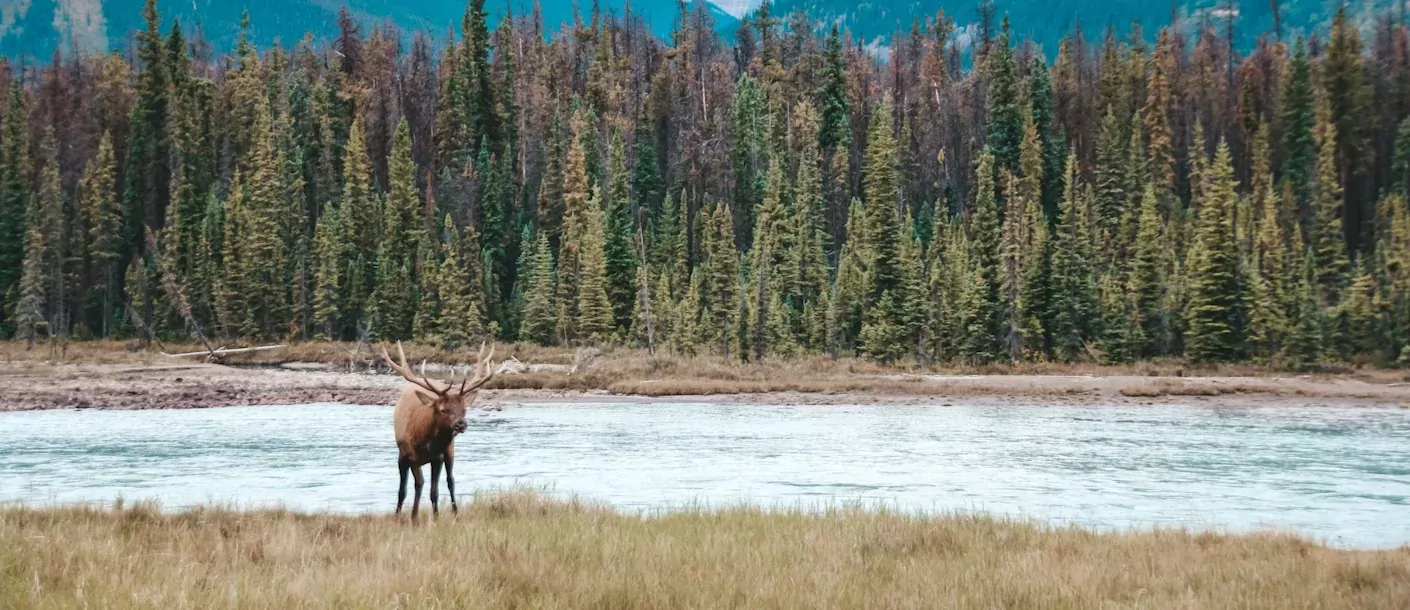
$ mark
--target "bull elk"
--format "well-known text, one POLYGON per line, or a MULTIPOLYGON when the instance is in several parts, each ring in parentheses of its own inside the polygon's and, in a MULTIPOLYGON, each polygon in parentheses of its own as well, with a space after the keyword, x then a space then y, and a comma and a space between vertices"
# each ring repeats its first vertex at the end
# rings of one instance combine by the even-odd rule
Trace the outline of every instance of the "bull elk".
POLYGON ((488 357, 482 344, 477 361, 474 378, 467 373, 457 388, 453 375, 449 384, 424 377, 424 362, 419 376, 408 367, 403 347, 398 343, 399 362, 393 360, 383 347, 382 356, 389 366, 408 382, 402 391, 394 410, 395 439, 398 447, 400 480, 396 513, 400 514, 406 497, 408 472, 414 473, 415 491, 411 513, 413 519, 417 517, 424 480, 420 466, 429 463, 431 467, 430 499, 434 516, 438 513, 438 482, 443 464, 452 512, 457 511, 453 473, 454 447, 455 436, 465 431, 467 424, 465 417, 467 406, 473 403, 480 388, 495 375, 489 364, 495 350, 491 346, 488 357))

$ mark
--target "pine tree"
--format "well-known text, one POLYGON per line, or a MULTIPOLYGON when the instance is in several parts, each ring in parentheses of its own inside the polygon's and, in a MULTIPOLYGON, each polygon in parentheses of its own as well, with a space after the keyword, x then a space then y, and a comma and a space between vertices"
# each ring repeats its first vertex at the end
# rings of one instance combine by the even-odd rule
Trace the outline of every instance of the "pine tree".
POLYGON ((78 188, 78 210, 86 231, 86 245, 91 276, 91 300, 90 309, 93 313, 85 317, 94 325, 90 332, 107 337, 109 322, 114 319, 120 269, 119 262, 121 219, 121 208, 115 192, 116 168, 111 135, 106 131, 99 143, 97 155, 86 167, 78 188))
POLYGON ((437 324, 444 345, 452 349, 465 347, 485 338, 487 333, 481 286, 482 278, 476 276, 477 266, 473 262, 466 264, 466 256, 474 257, 477 251, 471 248, 478 242, 473 227, 464 228, 464 238, 449 214, 443 220, 443 233, 447 236, 442 245, 442 257, 437 282, 440 293, 441 307, 437 324))
POLYGON ((1283 81, 1282 100, 1279 116, 1281 139, 1278 149, 1281 153, 1281 176, 1290 186, 1297 201, 1310 201, 1313 181, 1316 175, 1316 163, 1318 148, 1314 135, 1316 119, 1312 78, 1312 70, 1303 41, 1299 39, 1286 69, 1287 75, 1283 81))
POLYGON ((1101 123, 1097 147, 1097 158, 1094 170, 1098 220, 1107 237, 1102 242, 1110 248, 1118 242, 1118 228, 1128 204, 1133 198, 1128 182, 1130 171, 1129 146, 1125 139, 1125 128, 1112 112, 1108 112, 1101 123))
MULTIPOLYGON (((1325 100, 1334 129, 1323 136, 1335 140, 1336 166, 1345 189, 1343 219, 1346 224, 1346 236, 1353 249, 1359 247, 1363 228, 1362 223, 1370 218, 1358 191, 1356 178, 1364 172, 1367 155, 1367 133, 1370 92, 1363 64, 1362 49, 1358 26, 1348 20, 1345 6, 1340 6, 1333 20, 1331 34, 1321 66, 1320 81, 1326 93, 1325 100)), ((1323 179, 1319 158, 1318 176, 1319 184, 1323 179)), ((1318 257, 1325 256, 1319 245, 1318 257)), ((1319 265, 1324 264, 1326 260, 1319 260, 1319 265)))
POLYGON ((269 338, 276 336, 284 330, 288 315, 287 280, 284 275, 285 250, 280 237, 280 221, 286 194, 280 190, 277 145, 269 109, 266 104, 259 112, 250 164, 254 171, 242 202, 241 227, 233 238, 239 241, 238 257, 231 259, 237 264, 243 308, 239 329, 243 336, 269 338))
POLYGON ((1017 173, 1020 153, 1020 144, 1024 135, 1023 114, 1023 102, 1020 98, 1018 75, 1010 40, 1010 25, 1007 15, 1002 22, 1000 36, 995 42, 993 53, 986 58, 988 63, 985 67, 988 89, 987 101, 988 105, 987 148, 995 158, 996 176, 1003 170, 1017 173))
POLYGON ((18 288, 19 297, 15 306, 16 337, 25 340, 29 348, 33 347, 38 336, 49 328, 48 320, 45 314, 48 296, 46 288, 46 262, 51 256, 45 233, 41 224, 39 207, 36 198, 27 215, 30 220, 28 229, 25 233, 23 271, 18 288))
POLYGON ((751 284, 749 298, 750 313, 748 319, 750 327, 749 354, 756 359, 762 359, 776 343, 793 343, 791 322, 778 327, 777 320, 791 320, 791 314, 780 298, 791 287, 792 279, 798 274, 790 272, 788 254, 792 245, 789 219, 783 202, 786 188, 782 155, 778 154, 769 164, 762 201, 757 214, 753 245, 750 251, 751 284), (786 309, 778 312, 771 311, 775 304, 786 309), (786 331, 786 336, 774 334, 786 331))
POLYGON ((546 232, 540 233, 535 243, 533 259, 535 265, 530 291, 527 298, 520 338, 542 345, 553 345, 557 338, 556 326, 557 306, 555 299, 555 267, 546 232))
POLYGON ((734 232, 729 207, 720 203, 710 212, 703 228, 703 260, 698 267, 700 273, 699 300, 699 335, 701 344, 728 358, 738 330, 739 306, 739 265, 737 252, 733 243, 734 232))
POLYGON ((1198 225, 1190 265, 1190 286, 1189 303, 1185 312, 1187 318, 1186 355, 1195 362, 1215 362, 1232 360, 1239 357, 1243 331, 1239 326, 1239 310, 1242 299, 1237 255, 1232 224, 1232 211, 1235 201, 1233 172, 1227 144, 1221 140, 1201 201, 1196 202, 1198 209, 1198 225))
POLYGON ((575 332, 579 341, 587 344, 608 342, 613 336, 612 305, 607 293, 607 272, 604 245, 605 219, 601 210, 600 191, 595 187, 593 197, 589 202, 583 220, 586 228, 579 241, 580 249, 579 287, 575 307, 577 314, 575 332))
POLYGON ((1134 358, 1149 358, 1160 355, 1163 333, 1162 289, 1161 273, 1165 266, 1162 233, 1162 223, 1158 208, 1156 195, 1152 186, 1147 185, 1142 199, 1137 238, 1134 243, 1135 249, 1129 268, 1126 289, 1133 303, 1131 319, 1127 322, 1130 329, 1130 352, 1134 358))
POLYGON ((1317 268, 1316 282, 1324 305, 1329 306, 1335 305, 1340 299, 1350 268, 1344 237, 1343 188, 1337 167, 1337 126, 1329 120, 1328 109, 1324 109, 1317 129, 1319 150, 1316 167, 1315 198, 1312 222, 1309 226, 1312 233, 1311 245, 1313 249, 1317 268))
POLYGON ((1303 258, 1297 289, 1297 310, 1285 354, 1286 364, 1295 369, 1306 369, 1318 366, 1324 360, 1324 318, 1323 309, 1317 294, 1313 256, 1309 248, 1303 258))
POLYGON ((865 248, 862 252, 866 279, 865 302, 860 338, 862 350, 871 357, 884 362, 892 362, 914 350, 915 326, 918 320, 906 289, 902 271, 902 242, 910 239, 909 227, 903 227, 898 214, 901 198, 901 186, 897 156, 897 145, 893 136, 892 107, 888 99, 875 111, 870 128, 865 165, 864 189, 866 194, 865 219, 863 225, 865 248))
POLYGON ((1401 121, 1394 146, 1393 187, 1397 187, 1403 196, 1410 198, 1410 114, 1405 119, 1401 121))
POLYGON ((1346 339, 1348 356, 1352 358, 1369 358, 1373 360, 1381 360, 1385 354, 1378 353, 1387 329, 1382 318, 1382 312, 1384 305, 1379 285, 1374 275, 1363 269, 1354 274, 1355 279, 1349 287, 1342 308, 1347 319, 1348 335, 1346 339))
POLYGON ((1090 251, 1091 234, 1086 214, 1089 203, 1078 183, 1076 155, 1070 155, 1068 161, 1067 182, 1053 247, 1052 262, 1051 333, 1056 355, 1063 360, 1074 360, 1088 352, 1090 342, 1098 337, 1100 310, 1097 280, 1090 251))
POLYGON ((1290 271, 1287 259, 1287 241, 1283 233, 1283 222, 1279 210, 1278 199, 1271 188, 1266 188, 1262 194, 1251 258, 1245 265, 1247 279, 1245 283, 1249 290, 1249 321, 1248 338, 1250 357, 1270 362, 1279 357, 1290 329, 1290 322, 1296 303, 1290 297, 1288 288, 1290 271))
POLYGON ((1000 356, 1000 327, 1002 308, 999 291, 1001 270, 999 257, 1000 231, 997 205, 994 187, 995 157, 987 151, 980 156, 976 178, 976 194, 969 225, 970 267, 967 271, 972 286, 965 286, 959 302, 963 343, 960 347, 960 355, 965 362, 980 363, 992 361, 1000 356))
POLYGON ((767 165, 767 137, 769 130, 769 116, 765 96, 757 81, 749 74, 741 76, 736 86, 730 110, 734 196, 731 208, 736 216, 733 221, 741 243, 747 244, 752 241, 755 209, 761 204, 764 179, 767 165))
POLYGON ((342 315, 345 302, 343 274, 348 248, 343 231, 343 225, 336 207, 328 207, 317 224, 314 240, 314 277, 315 281, 313 311, 315 334, 323 339, 336 340, 343 338, 342 315))
POLYGON ((820 87, 819 104, 822 117, 819 130, 819 143, 824 150, 830 150, 843 145, 848 138, 851 110, 851 104, 848 96, 847 69, 838 27, 834 24, 829 32, 825 44, 823 72, 820 87))
POLYGON ((340 220, 343 224, 342 232, 347 248, 350 265, 344 276, 344 318, 346 326, 355 327, 367 316, 376 265, 376 253, 381 239, 382 207, 372 189, 372 169, 360 121, 353 121, 348 134, 343 162, 342 199, 338 207, 340 220))
POLYGON ((1149 79, 1146 87, 1147 97, 1140 113, 1145 121, 1145 146, 1148 157, 1148 168, 1151 183, 1155 186, 1158 197, 1170 198, 1175 191, 1174 137, 1169 115, 1172 102, 1171 79, 1178 70, 1175 43, 1171 29, 1167 27, 1161 30, 1149 79))
POLYGON ((862 314, 865 303, 866 283, 864 236, 860 221, 864 215, 864 205, 854 199, 846 233, 854 237, 843 244, 826 314, 827 342, 830 352, 835 356, 853 355, 857 349, 862 320, 862 314))
POLYGON ((127 137, 128 147, 125 172, 123 245, 125 255, 138 250, 142 241, 144 227, 161 230, 170 195, 169 116, 171 105, 170 71, 164 40, 161 34, 156 0, 147 0, 143 10, 144 30, 137 35, 137 57, 144 68, 139 75, 137 87, 137 105, 133 112, 133 120, 127 137))
POLYGON ((409 128, 404 121, 399 124, 389 167, 389 192, 383 208, 382 225, 377 253, 377 269, 369 311, 374 334, 380 338, 390 340, 411 338, 416 309, 415 290, 416 280, 413 276, 414 258, 421 240, 425 239, 425 229, 419 228, 418 213, 422 205, 415 185, 414 166, 411 156, 409 128))
POLYGON ((0 336, 7 336, 16 331, 15 322, 12 312, 17 311, 20 295, 19 285, 24 272, 29 233, 26 227, 26 219, 30 204, 30 188, 27 181, 29 173, 27 108, 20 80, 12 79, 3 119, 3 136, 0 140, 0 336))
POLYGON ((631 199, 624 146, 620 134, 614 132, 608 146, 608 160, 606 198, 606 239, 604 249, 606 260, 607 283, 609 298, 612 303, 614 326, 618 334, 625 335, 632 324, 634 308, 637 300, 636 256, 634 250, 636 209, 631 199))

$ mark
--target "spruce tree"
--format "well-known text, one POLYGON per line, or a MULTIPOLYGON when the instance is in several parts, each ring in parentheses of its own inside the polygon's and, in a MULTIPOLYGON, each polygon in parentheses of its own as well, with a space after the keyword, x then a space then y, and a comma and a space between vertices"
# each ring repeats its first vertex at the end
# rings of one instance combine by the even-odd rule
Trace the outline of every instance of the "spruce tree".
POLYGON ((980 156, 976 177, 976 193, 969 224, 970 269, 965 270, 974 286, 965 286, 960 299, 962 343, 959 355, 968 363, 990 362, 1000 356, 1000 325, 1003 308, 1000 298, 1000 224, 994 187, 995 157, 986 151, 980 156))
POLYGON ((849 356, 855 354, 861 329, 866 290, 865 250, 861 221, 865 206, 854 199, 846 233, 853 238, 843 244, 826 314, 827 342, 830 352, 835 356, 849 356))
POLYGON ((554 261, 546 233, 541 232, 536 237, 532 256, 533 272, 529 277, 530 287, 527 295, 520 335, 521 339, 533 342, 539 345, 553 345, 557 340, 556 326, 557 306, 555 299, 555 270, 554 261))
POLYGON ((1392 182, 1392 187, 1397 189, 1402 196, 1410 198, 1410 115, 1400 122, 1394 147, 1394 160, 1392 182))
POLYGON ((584 344, 603 343, 612 340, 614 333, 612 305, 607 292, 607 270, 604 248, 605 219, 600 205, 600 190, 595 188, 593 198, 589 201, 583 220, 585 229, 579 240, 580 247, 579 285, 575 307, 577 313, 575 333, 578 341, 584 344))
POLYGON ((701 346, 727 358, 732 354, 731 348, 736 339, 739 319, 739 264, 737 252, 733 243, 732 217, 728 206, 719 204, 709 214, 702 231, 703 249, 703 260, 698 268, 701 276, 699 290, 699 334, 701 346))
POLYGON ((170 70, 164 40, 160 30, 160 20, 156 0, 147 0, 142 13, 145 27, 137 36, 137 58, 143 66, 137 85, 137 101, 127 139, 128 150, 126 160, 124 198, 124 226, 122 235, 125 255, 138 250, 142 241, 144 227, 160 230, 170 196, 169 115, 171 104, 170 70))
POLYGON ((1194 249, 1190 259, 1189 300, 1185 313, 1187 319, 1186 356, 1196 362, 1216 362, 1233 360, 1241 354, 1242 330, 1239 326, 1239 311, 1242 297, 1240 288, 1239 265, 1234 237, 1232 212, 1236 197, 1233 174, 1228 146, 1222 139, 1211 167, 1203 199, 1197 202, 1198 218, 1194 249))
POLYGON ((1129 146, 1125 139, 1125 128, 1111 111, 1102 119, 1098 138, 1096 163, 1094 167, 1098 221, 1106 236, 1103 243, 1109 247, 1116 244, 1118 229, 1128 204, 1133 199, 1128 182, 1132 160, 1128 157, 1129 146))
POLYGON ((825 43, 824 62, 819 95, 819 108, 822 118, 819 128, 819 142, 824 150, 834 149, 849 139, 851 106, 848 94, 847 70, 846 59, 843 54, 842 43, 838 27, 835 23, 830 30, 825 43))
POLYGON ((1297 306, 1284 358, 1287 365, 1295 369, 1307 369, 1316 367, 1322 363, 1325 355, 1324 324, 1324 309, 1317 294, 1315 264, 1311 249, 1307 249, 1302 259, 1297 287, 1297 306))
POLYGON ((325 210, 316 227, 314 241, 314 292, 313 315, 315 336, 329 340, 343 339, 342 315, 345 302, 344 293, 345 280, 342 275, 346 264, 348 247, 343 232, 343 225, 336 207, 330 207, 325 210))
POLYGON ((1324 109, 1323 116, 1318 125, 1318 153, 1316 167, 1315 197, 1312 222, 1309 227, 1312 233, 1311 245, 1313 249, 1317 270, 1316 282, 1324 305, 1329 306, 1335 305, 1340 299, 1350 268, 1344 233, 1343 185, 1340 181, 1337 166, 1337 128, 1327 113, 1330 109, 1324 109))
POLYGON ((864 189, 866 196, 863 225, 865 249, 862 253, 866 273, 865 304, 860 337, 862 351, 881 362, 892 362, 914 350, 914 326, 918 321, 903 277, 902 244, 911 238, 910 228, 902 226, 898 211, 901 201, 901 179, 898 164, 897 144, 893 136, 892 107, 888 99, 875 111, 870 128, 865 164, 864 189))
POLYGON ((266 104, 259 112, 249 164, 254 170, 242 202, 241 226, 233 238, 239 241, 238 256, 232 260, 237 264, 243 308, 238 330, 246 337, 272 338, 284 333, 288 319, 287 282, 284 274, 285 248, 280 236, 280 220, 286 197, 278 182, 278 150, 269 109, 266 104))
POLYGON ((1051 332, 1055 356, 1070 362, 1089 352, 1090 343, 1097 338, 1100 313, 1098 286, 1090 248, 1091 234, 1088 219, 1084 217, 1090 205, 1078 182, 1076 155, 1070 155, 1068 161, 1067 182, 1053 247, 1052 262, 1053 291, 1050 301, 1051 332))
MULTIPOLYGON (((1330 36, 1321 65, 1320 82, 1326 94, 1324 97, 1334 129, 1323 136, 1335 140, 1336 164, 1344 188, 1343 199, 1345 206, 1343 214, 1348 242, 1354 248, 1359 248, 1363 229, 1362 223, 1370 218, 1356 184, 1367 168, 1362 166, 1370 160, 1367 149, 1367 126, 1373 123, 1366 118, 1370 108, 1371 92, 1367 82, 1358 25, 1348 20, 1345 5, 1339 7, 1334 17, 1330 36)), ((1319 158, 1318 181, 1323 179, 1319 158)), ((1318 257, 1326 255, 1319 246, 1318 257)), ((1325 264, 1326 260, 1319 260, 1319 265, 1325 264)))
POLYGON ((1163 335, 1162 287, 1161 274, 1166 265, 1164 261, 1165 251, 1162 245, 1162 222, 1157 203, 1157 198, 1153 187, 1148 184, 1142 198, 1137 237, 1134 243, 1135 250, 1129 267, 1126 289, 1133 302, 1131 318, 1128 322, 1132 356, 1136 358, 1150 358, 1160 355, 1163 335))
POLYGON ((26 219, 30 205, 28 123, 28 111, 20 80, 12 79, 3 119, 3 136, 0 140, 0 336, 8 336, 16 330, 12 312, 16 311, 20 295, 19 286, 25 264, 28 236, 26 219))
POLYGON ((608 158, 606 198, 606 239, 604 247, 609 298, 612 303, 614 327, 619 334, 625 335, 632 323, 634 309, 637 299, 636 257, 634 246, 636 207, 632 202, 626 163, 626 155, 620 134, 614 132, 608 146, 608 158))
POLYGON ((97 155, 86 167, 78 186, 78 211, 86 231, 86 245, 90 275, 90 314, 85 318, 94 325, 89 331, 100 336, 107 336, 109 323, 114 318, 120 270, 119 261, 120 253, 121 207, 115 191, 116 167, 111 134, 106 131, 99 143, 97 155))
POLYGON ((466 256, 476 256, 476 251, 469 248, 478 241, 472 227, 466 227, 463 238, 449 214, 445 216, 443 223, 443 233, 447 236, 442 245, 442 260, 438 270, 437 284, 440 292, 441 307, 437 324, 444 345, 450 349, 463 348, 486 338, 485 314, 482 301, 483 292, 480 288, 482 279, 476 276, 477 264, 466 264, 466 256))
POLYGON ((343 237, 348 251, 349 267, 344 274, 345 324, 349 327, 356 327, 366 316, 374 280, 377 250, 381 241, 382 207, 372 188, 372 168, 360 121, 354 121, 348 133, 343 162, 342 199, 338 207, 343 237))
POLYGON ((1281 136, 1280 151, 1281 176, 1290 186, 1296 201, 1310 201, 1318 154, 1318 146, 1314 136, 1316 118, 1312 80, 1312 70, 1304 42, 1299 38, 1286 68, 1286 76, 1283 81, 1279 119, 1281 136))
POLYGON ((996 175, 1002 170, 1018 171, 1020 144, 1024 134, 1023 116, 1023 103, 1021 99, 1019 78, 1010 39, 1010 25, 1007 16, 1002 21, 1000 37, 995 41, 994 50, 986 59, 985 74, 988 86, 987 99, 988 106, 987 149, 995 157, 996 175))
POLYGON ((389 163, 389 191, 383 210, 380 242, 377 252, 377 269, 369 313, 375 335, 385 340, 411 339, 416 309, 414 266, 414 258, 421 240, 425 239, 425 231, 417 217, 421 207, 420 198, 415 185, 414 166, 411 156, 409 128, 403 120, 398 126, 393 151, 389 163))

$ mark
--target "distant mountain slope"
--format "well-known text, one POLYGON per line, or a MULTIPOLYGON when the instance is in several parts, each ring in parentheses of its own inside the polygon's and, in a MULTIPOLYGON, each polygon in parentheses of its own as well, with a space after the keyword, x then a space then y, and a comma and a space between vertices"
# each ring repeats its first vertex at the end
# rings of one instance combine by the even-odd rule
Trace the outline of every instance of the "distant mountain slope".
MULTIPOLYGON (((74 43, 87 50, 120 48, 126 45, 131 35, 143 26, 140 13, 145 0, 0 0, 0 52, 10 57, 28 56, 46 59, 58 45, 68 49, 74 43)), ((317 36, 329 36, 336 32, 336 17, 343 0, 163 0, 159 5, 165 27, 178 17, 188 34, 199 28, 218 49, 229 49, 235 40, 242 11, 249 9, 254 41, 264 46, 277 39, 288 45, 302 38, 309 30, 317 36)), ((462 0, 346 0, 348 8, 367 25, 389 19, 408 32, 425 31, 440 39, 449 28, 458 26, 467 4, 462 0)), ((643 16, 657 35, 668 35, 677 10, 677 0, 632 0, 632 11, 643 16)), ((559 23, 572 23, 574 0, 540 0, 546 28, 556 30, 559 23)), ((722 32, 734 31, 736 19, 713 5, 709 6, 722 32)), ((509 0, 515 14, 527 14, 532 10, 533 0, 509 0)), ((603 8, 619 14, 627 0, 602 0, 603 8)), ((495 19, 503 12, 504 0, 489 0, 486 4, 495 19)), ((575 3, 587 11, 592 2, 581 0, 575 3)))
MULTIPOLYGON (((1063 36, 1079 22, 1091 40, 1111 25, 1123 36, 1133 20, 1138 20, 1150 38, 1176 13, 1191 26, 1208 16, 1222 30, 1227 1, 1221 0, 995 0, 995 28, 1006 13, 1011 18, 1016 38, 1032 38, 1052 54, 1063 36)), ((800 7, 818 22, 839 24, 852 32, 854 36, 868 42, 886 38, 898 30, 909 30, 914 19, 933 15, 941 8, 961 29, 978 21, 977 0, 776 0, 773 13, 784 14, 800 7)), ((1278 0, 1285 35, 1304 33, 1326 26, 1340 3, 1334 0, 1278 0)), ((1273 30, 1273 13, 1271 0, 1240 0, 1231 3, 1239 15, 1234 24, 1239 45, 1251 45, 1262 33, 1273 30)), ((1355 14, 1366 15, 1393 7, 1395 0, 1362 0, 1346 4, 1355 14)))

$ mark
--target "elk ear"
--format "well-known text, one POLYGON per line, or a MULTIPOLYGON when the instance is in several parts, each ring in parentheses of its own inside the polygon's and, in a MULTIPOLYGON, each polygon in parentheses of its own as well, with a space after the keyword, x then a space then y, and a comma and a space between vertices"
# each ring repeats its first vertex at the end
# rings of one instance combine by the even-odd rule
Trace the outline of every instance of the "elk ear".
POLYGON ((428 406, 434 403, 437 398, 424 390, 418 388, 414 390, 415 394, 422 404, 428 406))

